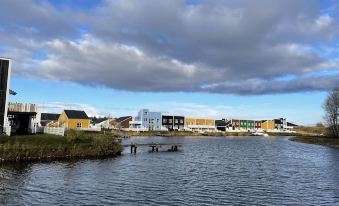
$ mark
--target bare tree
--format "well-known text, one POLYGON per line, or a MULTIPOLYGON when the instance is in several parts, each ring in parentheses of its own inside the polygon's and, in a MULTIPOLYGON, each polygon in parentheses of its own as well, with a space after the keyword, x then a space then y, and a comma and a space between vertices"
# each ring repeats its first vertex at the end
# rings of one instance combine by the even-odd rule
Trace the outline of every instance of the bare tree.
POLYGON ((329 93, 327 98, 323 106, 326 113, 325 115, 325 119, 330 129, 331 133, 334 137, 339 138, 339 120, 338 122, 339 116, 339 89, 336 89, 329 93))

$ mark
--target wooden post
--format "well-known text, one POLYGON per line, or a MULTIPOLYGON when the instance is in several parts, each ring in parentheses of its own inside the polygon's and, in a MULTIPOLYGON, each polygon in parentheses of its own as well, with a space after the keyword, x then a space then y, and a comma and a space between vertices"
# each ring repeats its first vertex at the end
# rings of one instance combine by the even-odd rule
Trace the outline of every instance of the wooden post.
POLYGON ((133 144, 131 144, 130 149, 131 155, 133 152, 133 146, 134 148, 133 144))
POLYGON ((156 152, 158 152, 158 147, 156 147, 156 152))
POLYGON ((137 146, 135 144, 134 149, 134 154, 136 154, 137 150, 137 146))

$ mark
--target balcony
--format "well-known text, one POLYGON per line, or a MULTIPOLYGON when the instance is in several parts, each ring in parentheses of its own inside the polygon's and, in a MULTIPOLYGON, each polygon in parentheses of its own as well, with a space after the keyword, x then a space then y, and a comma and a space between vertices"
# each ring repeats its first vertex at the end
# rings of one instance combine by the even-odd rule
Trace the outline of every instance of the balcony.
POLYGON ((9 103, 8 107, 8 111, 10 112, 14 112, 31 113, 37 113, 38 109, 36 104, 32 104, 18 103, 9 103))

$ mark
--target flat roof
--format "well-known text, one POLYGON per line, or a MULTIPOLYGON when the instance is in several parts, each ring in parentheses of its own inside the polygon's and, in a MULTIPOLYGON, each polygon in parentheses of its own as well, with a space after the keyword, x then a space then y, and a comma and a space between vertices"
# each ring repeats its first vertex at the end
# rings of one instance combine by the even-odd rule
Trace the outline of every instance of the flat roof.
POLYGON ((20 112, 14 111, 16 112, 12 111, 8 111, 8 113, 6 114, 11 115, 26 115, 33 116, 38 114, 35 112, 20 112))
POLYGON ((13 60, 11 58, 5 57, 1 57, 0 55, 0 59, 7 60, 13 60))

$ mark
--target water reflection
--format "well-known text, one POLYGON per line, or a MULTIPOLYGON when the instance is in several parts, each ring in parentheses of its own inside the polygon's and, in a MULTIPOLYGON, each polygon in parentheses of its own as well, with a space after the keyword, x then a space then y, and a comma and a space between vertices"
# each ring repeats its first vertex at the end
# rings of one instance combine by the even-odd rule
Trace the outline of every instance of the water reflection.
POLYGON ((83 160, 71 162, 64 162, 42 163, 2 166, 0 170, 1 180, 0 203, 11 205, 19 204, 62 205, 215 205, 237 204, 242 205, 333 205, 339 204, 339 181, 337 177, 339 166, 339 150, 315 145, 302 144, 289 141, 284 137, 276 138, 252 137, 239 138, 225 137, 177 138, 156 137, 152 138, 136 138, 126 141, 139 143, 160 142, 182 143, 184 147, 178 152, 168 152, 150 153, 148 147, 138 148, 137 155, 130 155, 128 147, 121 157, 98 160, 83 160))

